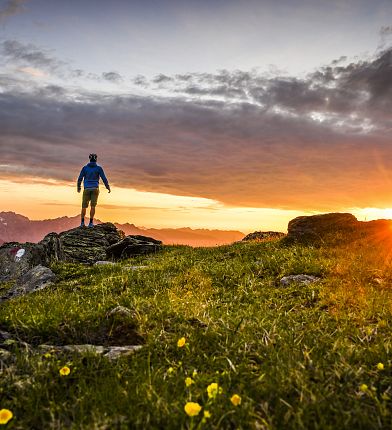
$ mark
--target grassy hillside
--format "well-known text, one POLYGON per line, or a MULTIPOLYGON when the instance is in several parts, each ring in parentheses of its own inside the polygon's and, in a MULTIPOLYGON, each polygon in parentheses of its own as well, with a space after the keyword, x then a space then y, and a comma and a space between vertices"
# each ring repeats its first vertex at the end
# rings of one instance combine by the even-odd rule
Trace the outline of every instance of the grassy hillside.
POLYGON ((392 367, 391 352, 392 272, 390 247, 383 243, 368 243, 364 240, 348 246, 314 248, 298 245, 286 246, 280 242, 242 243, 215 248, 165 247, 163 252, 148 258, 137 258, 112 266, 88 266, 64 264, 53 267, 60 281, 50 289, 3 303, 0 308, 0 328, 16 334, 18 338, 34 345, 82 343, 110 344, 145 343, 144 347, 132 356, 113 361, 91 354, 40 354, 17 348, 15 357, 1 362, 0 408, 10 409, 15 416, 5 427, 16 429, 163 429, 370 429, 391 428, 392 367), (317 275, 323 279, 317 284, 280 287, 281 276, 299 273, 317 275), (131 311, 131 316, 109 318, 107 313, 117 305, 127 306, 131 311), (198 415, 190 418, 183 409, 187 402, 197 402, 202 408, 198 415), (62 377, 58 370, 67 365, 71 374, 62 377), (178 341, 184 337, 185 344, 178 347, 178 341), (128 266, 148 266, 135 270, 128 266))

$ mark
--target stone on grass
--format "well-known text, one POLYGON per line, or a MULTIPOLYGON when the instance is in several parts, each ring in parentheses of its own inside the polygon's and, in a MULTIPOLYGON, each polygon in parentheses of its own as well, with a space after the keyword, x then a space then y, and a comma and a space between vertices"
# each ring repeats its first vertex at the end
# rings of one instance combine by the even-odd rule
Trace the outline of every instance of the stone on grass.
POLYGON ((123 316, 127 316, 125 317, 131 316, 131 310, 126 307, 122 306, 119 305, 107 313, 107 317, 110 317, 118 315, 123 316))
POLYGON ((320 280, 320 278, 312 275, 300 274, 296 274, 298 275, 289 275, 282 278, 281 278, 280 282, 281 286, 288 286, 292 284, 302 284, 307 285, 313 283, 314 283, 320 280))
POLYGON ((62 347, 63 351, 67 352, 84 354, 82 353, 94 353, 98 355, 103 354, 105 350, 106 349, 102 346, 98 345, 86 344, 83 344, 79 345, 66 345, 62 347))
POLYGON ((41 353, 47 353, 62 352, 75 353, 80 354, 91 353, 104 356, 110 360, 114 360, 124 356, 128 356, 134 353, 139 350, 144 346, 140 345, 112 346, 105 346, 88 344, 74 345, 69 345, 59 346, 42 344, 38 346, 37 350, 41 353))
POLYGON ((31 269, 26 273, 20 277, 17 281, 15 286, 11 288, 7 295, 9 297, 14 297, 31 293, 41 290, 53 284, 56 279, 56 275, 47 267, 37 265, 31 269))
POLYGON ((104 355, 104 357, 108 358, 110 360, 114 360, 119 358, 122 357, 131 355, 142 348, 142 345, 131 345, 127 346, 112 346, 107 349, 109 349, 104 355))
POLYGON ((105 265, 113 265, 117 264, 115 262, 104 260, 106 261, 97 261, 93 264, 96 265, 102 266, 105 265))

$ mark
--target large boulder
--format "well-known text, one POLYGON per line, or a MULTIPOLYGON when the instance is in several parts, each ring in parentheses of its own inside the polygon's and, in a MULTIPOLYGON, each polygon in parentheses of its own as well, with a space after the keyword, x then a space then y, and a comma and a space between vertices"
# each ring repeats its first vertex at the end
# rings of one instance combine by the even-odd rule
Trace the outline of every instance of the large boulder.
POLYGON ((47 252, 45 246, 41 244, 9 242, 0 246, 0 282, 11 281, 15 280, 26 273, 32 268, 40 264, 45 265, 50 264, 51 260, 50 256, 47 252))
MULTIPOLYGON (((95 226, 92 228, 76 228, 60 233, 58 236, 61 243, 61 251, 64 261, 88 263, 92 264, 98 261, 106 260, 106 249, 123 239, 125 235, 122 231, 117 229, 113 223, 104 223, 95 226)), ((47 235, 44 239, 44 242, 47 238, 47 235)))
POLYGON ((351 213, 329 213, 323 214, 308 216, 302 216, 295 218, 288 223, 288 233, 285 241, 306 242, 322 242, 330 239, 337 235, 341 237, 347 236, 361 228, 363 223, 359 222, 351 213))
POLYGON ((41 265, 37 265, 21 276, 17 280, 15 284, 7 293, 2 299, 6 299, 32 293, 36 291, 41 290, 51 285, 56 280, 56 275, 47 267, 41 265))
POLYGON ((158 240, 154 239, 150 237, 138 235, 131 235, 126 237, 122 240, 108 247, 106 251, 109 258, 117 259, 124 258, 128 258, 132 256, 140 255, 157 252, 161 248, 162 242, 158 240))

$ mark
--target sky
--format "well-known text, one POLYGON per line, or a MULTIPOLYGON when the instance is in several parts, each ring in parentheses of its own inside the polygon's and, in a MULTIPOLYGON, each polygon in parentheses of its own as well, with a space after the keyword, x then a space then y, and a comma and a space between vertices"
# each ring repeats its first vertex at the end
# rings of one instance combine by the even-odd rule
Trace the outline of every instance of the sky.
POLYGON ((354 213, 360 219, 389 218, 392 212, 392 1, 332 0, 327 2, 311 0, 166 0, 136 1, 66 0, 0 0, 0 210, 12 210, 36 219, 75 215, 80 209, 80 196, 76 191, 76 179, 90 152, 96 152, 112 186, 111 195, 102 188, 96 216, 105 221, 129 222, 146 227, 187 227, 233 229, 245 232, 257 230, 285 230, 289 220, 295 216, 334 211, 354 213))

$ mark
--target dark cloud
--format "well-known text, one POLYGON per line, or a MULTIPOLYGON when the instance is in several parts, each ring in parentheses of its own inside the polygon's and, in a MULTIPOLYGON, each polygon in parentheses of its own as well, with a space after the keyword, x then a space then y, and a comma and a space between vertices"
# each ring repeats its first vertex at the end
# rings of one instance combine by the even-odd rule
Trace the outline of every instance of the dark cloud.
POLYGON ((19 64, 28 65, 41 69, 48 70, 55 72, 67 64, 56 59, 46 52, 32 44, 24 44, 15 40, 6 40, 1 43, 1 50, 3 55, 8 61, 19 64))
POLYGON ((188 74, 158 83, 176 87, 181 85, 186 97, 179 93, 172 97, 134 96, 130 95, 116 96, 82 93, 76 98, 60 88, 50 87, 23 92, 12 89, 0 93, 0 155, 2 176, 10 178, 26 177, 74 181, 89 152, 97 152, 113 186, 131 187, 141 190, 210 198, 231 205, 294 209, 333 210, 356 206, 382 206, 389 200, 392 183, 392 152, 390 133, 392 128, 391 83, 391 50, 386 50, 370 60, 343 65, 339 62, 326 66, 302 79, 286 77, 266 77, 249 72, 221 71, 216 74, 188 74))
POLYGON ((386 37, 384 36, 392 35, 392 25, 388 25, 390 26, 382 26, 380 30, 380 35, 386 37))
POLYGON ((149 85, 148 80, 147 78, 142 75, 137 75, 136 77, 132 79, 132 81, 135 85, 140 86, 145 88, 149 85))
POLYGON ((163 74, 158 74, 160 75, 156 75, 152 80, 153 83, 156 83, 169 82, 173 81, 173 78, 163 74))
POLYGON ((116 83, 122 82, 123 80, 122 76, 117 72, 110 71, 112 72, 106 72, 102 73, 102 78, 108 81, 116 83))
POLYGON ((12 65, 19 67, 25 66, 34 68, 42 71, 49 72, 50 74, 63 79, 76 78, 76 79, 83 78, 98 82, 103 80, 116 83, 123 81, 123 77, 119 73, 112 71, 103 73, 99 75, 79 69, 73 69, 69 63, 58 59, 48 51, 34 45, 22 43, 16 40, 6 40, 0 43, 0 51, 6 61, 12 65))
POLYGON ((346 61, 348 57, 346 56, 342 56, 337 59, 333 60, 331 64, 335 66, 336 65, 338 64, 346 61))
POLYGON ((10 1, 6 1, 4 5, 0 6, 0 22, 1 22, 10 17, 19 13, 23 12, 24 8, 24 4, 28 1, 26 0, 8 0, 10 1))

